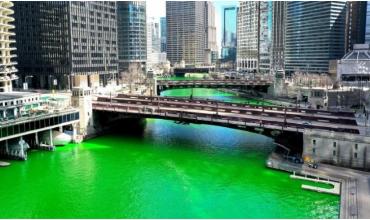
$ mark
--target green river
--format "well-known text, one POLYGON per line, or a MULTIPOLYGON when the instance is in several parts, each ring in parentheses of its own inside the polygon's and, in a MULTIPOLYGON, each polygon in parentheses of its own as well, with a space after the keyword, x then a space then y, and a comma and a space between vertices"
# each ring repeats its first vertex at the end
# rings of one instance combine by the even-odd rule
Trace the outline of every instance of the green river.
MULTIPOLYGON (((58 147, 55 152, 31 151, 27 161, 11 161, 11 166, 0 169, 0 218, 339 218, 339 197, 308 191, 301 189, 302 181, 290 179, 289 174, 265 168, 265 160, 273 148, 272 140, 263 136, 239 130, 207 125, 184 125, 165 120, 147 119, 140 132, 128 132, 114 133, 86 141, 80 144, 70 144, 64 147, 58 147)), ((193 95, 230 101, 243 101, 229 94, 212 89, 193 89, 193 95)), ((166 90, 163 95, 176 96, 187 96, 191 93, 190 89, 166 90)))

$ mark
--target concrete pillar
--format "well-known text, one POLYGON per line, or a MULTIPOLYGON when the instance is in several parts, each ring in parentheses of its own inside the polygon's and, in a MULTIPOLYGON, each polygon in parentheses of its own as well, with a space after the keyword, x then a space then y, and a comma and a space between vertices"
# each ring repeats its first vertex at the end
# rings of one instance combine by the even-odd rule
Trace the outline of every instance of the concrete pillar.
POLYGON ((9 140, 5 140, 5 148, 6 154, 9 154, 8 141, 9 140))
POLYGON ((36 131, 35 136, 35 144, 38 148, 39 144, 39 141, 38 134, 36 131))
POLYGON ((63 126, 60 126, 59 128, 59 132, 63 133, 63 126))
POLYGON ((52 129, 50 129, 49 132, 50 143, 49 143, 52 148, 53 145, 53 140, 52 129))
POLYGON ((76 124, 72 124, 72 139, 75 143, 76 141, 77 135, 77 131, 76 124))
POLYGON ((3 115, 4 120, 6 117, 6 110, 4 108, 3 115))

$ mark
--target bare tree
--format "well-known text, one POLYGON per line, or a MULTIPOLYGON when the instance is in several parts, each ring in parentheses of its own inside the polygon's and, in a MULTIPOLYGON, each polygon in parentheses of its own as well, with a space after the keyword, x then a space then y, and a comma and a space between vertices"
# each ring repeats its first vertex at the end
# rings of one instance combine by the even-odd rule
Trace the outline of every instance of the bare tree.
POLYGON ((133 87, 139 84, 141 84, 145 83, 145 78, 146 78, 144 73, 139 62, 135 63, 130 63, 127 70, 123 72, 121 72, 121 78, 123 83, 127 83, 129 85, 130 93, 132 93, 133 87))

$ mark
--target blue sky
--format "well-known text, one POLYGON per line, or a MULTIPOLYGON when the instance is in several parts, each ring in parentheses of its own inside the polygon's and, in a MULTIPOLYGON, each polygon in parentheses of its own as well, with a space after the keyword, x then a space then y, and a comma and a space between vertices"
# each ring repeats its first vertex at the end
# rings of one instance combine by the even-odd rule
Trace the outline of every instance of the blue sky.
MULTIPOLYGON (((221 22, 222 16, 222 8, 226 6, 229 6, 238 5, 238 1, 221 1, 216 0, 212 1, 215 7, 216 11, 216 20, 217 36, 217 40, 219 48, 219 50, 221 46, 222 30, 222 20, 221 22)), ((161 17, 165 17, 166 13, 165 4, 165 0, 147 0, 147 16, 150 17, 154 17, 158 18, 161 17)))

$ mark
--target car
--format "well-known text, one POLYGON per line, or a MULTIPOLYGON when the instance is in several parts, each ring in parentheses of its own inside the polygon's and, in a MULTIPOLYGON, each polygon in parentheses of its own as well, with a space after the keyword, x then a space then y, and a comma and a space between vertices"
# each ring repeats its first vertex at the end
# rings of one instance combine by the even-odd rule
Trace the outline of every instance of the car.
POLYGON ((317 169, 318 167, 318 163, 317 163, 313 161, 309 161, 308 163, 307 161, 307 166, 310 168, 317 169))
POLYGON ((298 156, 294 155, 296 156, 292 156, 286 155, 284 157, 285 159, 294 163, 301 164, 304 162, 302 158, 298 156))

